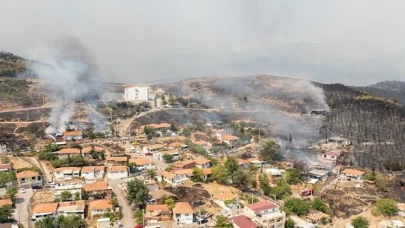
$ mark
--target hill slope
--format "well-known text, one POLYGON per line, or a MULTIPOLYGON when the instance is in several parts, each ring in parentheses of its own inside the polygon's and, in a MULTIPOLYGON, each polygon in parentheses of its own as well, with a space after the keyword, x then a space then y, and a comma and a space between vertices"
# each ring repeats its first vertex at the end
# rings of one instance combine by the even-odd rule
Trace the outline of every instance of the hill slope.
POLYGON ((0 77, 16 77, 18 73, 22 73, 26 70, 25 65, 25 60, 22 58, 11 53, 3 51, 1 51, 0 54, 0 77))

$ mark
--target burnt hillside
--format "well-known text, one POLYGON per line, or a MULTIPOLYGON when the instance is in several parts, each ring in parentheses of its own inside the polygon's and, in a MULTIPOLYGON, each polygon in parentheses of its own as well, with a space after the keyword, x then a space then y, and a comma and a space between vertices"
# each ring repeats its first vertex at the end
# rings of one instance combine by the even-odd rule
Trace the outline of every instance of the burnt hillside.
POLYGON ((395 100, 383 98, 370 93, 340 84, 319 85, 324 89, 327 101, 331 109, 326 118, 324 127, 319 131, 323 137, 328 137, 331 133, 340 134, 351 137, 356 146, 355 157, 356 162, 361 166, 376 169, 402 170, 405 166, 405 109, 404 105, 395 100))

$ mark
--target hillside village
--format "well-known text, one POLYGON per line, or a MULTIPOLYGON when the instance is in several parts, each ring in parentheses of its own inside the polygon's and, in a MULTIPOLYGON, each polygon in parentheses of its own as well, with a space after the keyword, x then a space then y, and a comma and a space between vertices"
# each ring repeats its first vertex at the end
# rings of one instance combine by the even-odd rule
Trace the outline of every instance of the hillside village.
MULTIPOLYGON (((125 86, 123 96, 110 97, 99 106, 101 111, 118 100, 137 112, 128 116, 119 115, 120 109, 115 109, 110 119, 111 131, 94 132, 71 123, 65 131, 51 136, 41 133, 27 151, 9 149, 6 142, 2 142, 0 171, 1 193, 0 223, 9 223, 9 227, 43 227, 56 223, 61 227, 234 227, 244 228, 265 227, 273 228, 354 227, 365 223, 376 224, 380 227, 405 227, 403 220, 405 210, 403 194, 397 192, 405 182, 394 174, 385 174, 351 164, 349 157, 354 148, 354 141, 349 137, 330 137, 326 140, 321 139, 306 148, 296 148, 291 137, 287 144, 265 134, 268 125, 253 118, 231 118, 219 120, 202 119, 190 121, 165 121, 141 120, 147 116, 163 110, 194 109, 207 109, 195 98, 191 99, 168 94, 162 89, 153 89, 146 85, 125 86), (297 150, 295 156, 285 156, 285 151, 297 150), (137 104, 142 104, 144 108, 138 110, 137 104)), ((325 114, 323 110, 305 114, 321 120, 325 114)), ((224 109, 241 110, 238 104, 224 109)))

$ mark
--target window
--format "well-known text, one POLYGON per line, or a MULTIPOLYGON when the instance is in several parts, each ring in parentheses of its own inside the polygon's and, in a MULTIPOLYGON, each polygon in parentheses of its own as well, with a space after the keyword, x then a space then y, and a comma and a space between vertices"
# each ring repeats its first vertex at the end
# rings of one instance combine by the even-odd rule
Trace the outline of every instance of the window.
POLYGON ((25 180, 25 178, 21 178, 21 181, 24 182, 25 180))

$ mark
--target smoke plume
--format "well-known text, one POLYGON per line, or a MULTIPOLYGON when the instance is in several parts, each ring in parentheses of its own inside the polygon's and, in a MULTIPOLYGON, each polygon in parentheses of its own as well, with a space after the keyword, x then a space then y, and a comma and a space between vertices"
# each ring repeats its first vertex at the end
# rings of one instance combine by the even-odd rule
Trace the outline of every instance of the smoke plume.
MULTIPOLYGON (((94 60, 80 41, 72 37, 64 37, 55 40, 49 47, 35 50, 33 54, 38 61, 31 62, 27 66, 37 77, 43 80, 45 84, 45 88, 50 95, 51 100, 55 105, 52 110, 49 118, 50 126, 46 131, 47 134, 51 133, 64 132, 74 112, 74 102, 79 101, 85 102, 86 104, 93 105, 97 104, 98 95, 102 88, 101 80, 102 76, 94 60)), ((98 122, 105 120, 98 116, 94 119, 98 122)), ((92 120, 92 115, 88 117, 92 120)))

